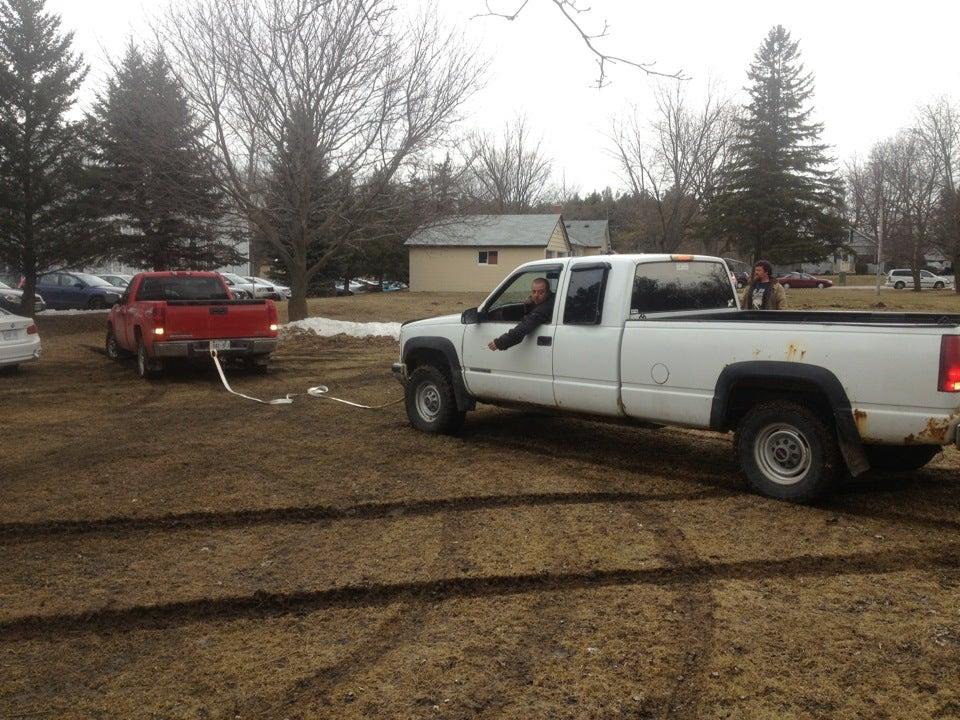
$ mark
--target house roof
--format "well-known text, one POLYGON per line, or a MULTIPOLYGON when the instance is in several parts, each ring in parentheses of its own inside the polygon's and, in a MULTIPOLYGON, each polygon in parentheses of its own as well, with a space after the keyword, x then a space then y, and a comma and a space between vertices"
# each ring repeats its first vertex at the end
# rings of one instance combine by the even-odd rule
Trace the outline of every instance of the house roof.
POLYGON ((571 243, 584 247, 593 247, 604 248, 608 240, 608 220, 572 220, 564 222, 571 243))
POLYGON ((408 246, 461 246, 470 247, 501 246, 546 246, 561 218, 560 214, 543 214, 539 215, 482 215, 466 216, 456 221, 426 228, 416 231, 404 244, 408 246))

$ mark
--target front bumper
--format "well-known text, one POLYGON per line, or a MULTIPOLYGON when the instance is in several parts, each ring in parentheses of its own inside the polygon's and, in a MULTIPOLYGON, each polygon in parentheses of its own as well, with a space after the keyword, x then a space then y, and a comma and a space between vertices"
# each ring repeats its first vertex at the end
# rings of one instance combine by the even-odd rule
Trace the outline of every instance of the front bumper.
MULTIPOLYGON (((210 348, 208 340, 191 341, 153 341, 153 356, 160 358, 188 358, 209 355, 210 348)), ((231 345, 229 349, 218 350, 218 355, 227 356, 246 356, 271 354, 276 348, 279 341, 275 338, 230 338, 231 345)))
POLYGON ((391 370, 394 376, 400 383, 400 384, 405 386, 407 379, 407 371, 405 363, 401 362, 392 363, 391 370))

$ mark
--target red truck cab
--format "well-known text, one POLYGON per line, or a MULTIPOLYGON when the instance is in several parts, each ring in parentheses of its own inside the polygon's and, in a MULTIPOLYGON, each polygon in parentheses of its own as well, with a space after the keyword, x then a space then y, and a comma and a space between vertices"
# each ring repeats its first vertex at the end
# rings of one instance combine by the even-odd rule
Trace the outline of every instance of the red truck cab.
POLYGON ((278 344, 278 313, 273 301, 268 299, 235 300, 222 277, 216 272, 181 271, 143 272, 134 276, 120 300, 110 311, 106 337, 106 354, 114 360, 126 354, 136 354, 138 374, 146 378, 160 372, 166 360, 208 357, 211 349, 216 349, 220 358, 240 360, 259 371, 265 371, 270 355, 278 344))

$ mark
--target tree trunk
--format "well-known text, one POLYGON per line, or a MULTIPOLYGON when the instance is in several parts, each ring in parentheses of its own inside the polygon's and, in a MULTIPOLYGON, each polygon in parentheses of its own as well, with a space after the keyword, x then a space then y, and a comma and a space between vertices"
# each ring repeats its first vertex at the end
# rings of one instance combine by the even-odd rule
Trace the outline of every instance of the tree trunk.
POLYGON ((308 283, 306 269, 305 267, 294 267, 290 268, 291 278, 291 297, 288 304, 288 309, 289 321, 295 321, 305 319, 308 315, 306 296, 308 283))

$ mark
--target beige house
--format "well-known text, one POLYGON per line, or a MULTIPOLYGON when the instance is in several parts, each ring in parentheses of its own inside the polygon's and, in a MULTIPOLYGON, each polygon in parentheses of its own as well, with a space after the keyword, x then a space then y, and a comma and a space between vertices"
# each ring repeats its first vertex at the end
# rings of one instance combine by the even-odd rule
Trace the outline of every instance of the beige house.
POLYGON ((411 291, 490 291, 518 265, 533 260, 587 254, 585 246, 573 245, 561 216, 557 214, 538 215, 489 215, 467 216, 455 222, 420 230, 404 243, 409 249, 410 277, 409 287, 411 291))

